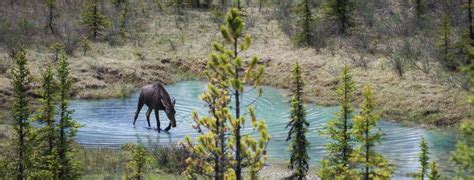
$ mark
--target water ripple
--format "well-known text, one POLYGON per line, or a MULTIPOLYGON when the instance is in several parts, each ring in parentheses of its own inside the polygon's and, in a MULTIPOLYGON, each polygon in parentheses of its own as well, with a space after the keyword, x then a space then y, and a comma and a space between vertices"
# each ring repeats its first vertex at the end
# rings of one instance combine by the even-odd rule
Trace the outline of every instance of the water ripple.
MULTIPOLYGON (((151 118, 152 129, 148 128, 145 118, 146 105, 142 110, 134 128, 132 124, 137 104, 138 93, 134 93, 130 99, 82 100, 71 101, 71 108, 77 110, 72 117, 85 126, 79 129, 76 139, 82 145, 93 147, 118 147, 125 143, 154 143, 167 144, 180 142, 186 135, 194 138, 199 134, 191 127, 194 123, 190 116, 194 110, 200 115, 206 115, 207 111, 199 96, 206 88, 205 83, 197 81, 185 81, 166 87, 170 94, 176 97, 176 110, 177 128, 172 129, 170 133, 156 133, 156 121, 153 112, 151 118)), ((377 145, 377 150, 389 158, 391 162, 397 165, 396 175, 400 177, 407 173, 415 172, 418 168, 419 141, 423 135, 432 147, 432 156, 437 158, 442 163, 442 167, 445 172, 452 172, 452 166, 447 162, 450 156, 445 156, 454 148, 454 135, 450 132, 430 131, 422 129, 403 127, 398 124, 387 121, 380 121, 379 126, 384 135, 381 143, 377 145)), ((288 122, 290 106, 288 97, 283 96, 284 90, 267 87, 263 87, 264 94, 253 104, 257 111, 257 118, 266 120, 272 139, 268 146, 268 151, 270 159, 285 161, 289 158, 286 126, 288 122)), ((324 154, 324 146, 329 140, 317 134, 317 130, 323 127, 324 123, 333 117, 334 113, 338 111, 338 107, 323 107, 306 104, 307 118, 310 123, 310 130, 307 135, 311 145, 310 155, 312 164, 316 165, 324 154)), ((243 105, 251 103, 256 97, 256 92, 243 96, 243 105)), ((160 111, 161 129, 167 127, 169 122, 165 114, 160 111)), ((252 132, 250 125, 246 125, 244 131, 252 132)))

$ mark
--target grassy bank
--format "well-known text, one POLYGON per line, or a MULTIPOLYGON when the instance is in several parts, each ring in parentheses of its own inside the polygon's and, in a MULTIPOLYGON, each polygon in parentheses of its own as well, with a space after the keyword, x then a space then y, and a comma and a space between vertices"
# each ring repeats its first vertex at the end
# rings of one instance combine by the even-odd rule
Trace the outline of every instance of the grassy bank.
MULTIPOLYGON (((454 79, 441 71, 428 74, 412 69, 405 73, 405 78, 401 79, 387 67, 388 57, 382 54, 364 55, 367 60, 367 69, 357 66, 354 62, 355 53, 349 48, 337 50, 329 47, 318 51, 313 49, 295 48, 292 44, 290 39, 281 29, 278 21, 271 16, 273 12, 270 8, 260 12, 255 9, 250 9, 252 15, 247 18, 248 33, 254 38, 252 48, 241 56, 245 57, 259 56, 266 67, 266 73, 264 77, 264 84, 287 89, 291 64, 298 59, 304 68, 307 87, 305 94, 307 101, 323 105, 336 105, 336 96, 334 92, 337 82, 339 71, 344 64, 349 64, 358 88, 367 83, 371 83, 373 88, 376 101, 379 105, 380 111, 385 118, 412 125, 421 125, 441 127, 446 126, 453 126, 468 116, 469 107, 465 102, 468 93, 449 82, 454 79)), ((137 89, 144 84, 160 81, 167 84, 186 79, 200 79, 205 66, 212 42, 222 40, 218 35, 218 24, 215 23, 209 11, 189 10, 186 15, 186 32, 175 26, 175 15, 166 13, 151 14, 144 35, 148 39, 139 45, 130 42, 119 46, 108 41, 91 43, 91 50, 85 55, 77 51, 70 59, 74 84, 74 97, 79 99, 83 98, 90 99, 121 97, 127 97, 133 89, 137 89)), ((47 48, 38 48, 28 50, 29 64, 33 77, 37 78, 44 66, 51 62, 51 54, 47 48)), ((8 72, 0 75, 0 108, 7 109, 7 100, 10 96, 11 90, 8 72)), ((11 64, 3 65, 8 68, 12 65, 5 50, 0 50, 0 58, 11 64)), ((357 92, 356 104, 360 103, 361 93, 357 92)), ((345 42, 344 38, 338 41, 345 42)))
MULTIPOLYGON (((79 147, 78 157, 79 161, 84 165, 84 174, 80 179, 122 179, 127 173, 127 164, 130 158, 128 154, 120 149, 111 149, 93 148, 79 147)), ((176 180, 187 179, 180 174, 186 168, 182 165, 187 155, 183 153, 183 149, 176 146, 159 146, 153 145, 148 148, 149 154, 154 161, 147 168, 147 172, 144 178, 147 179, 161 179, 165 180, 170 179, 176 180)), ((259 176, 262 179, 271 179, 287 177, 291 175, 291 171, 289 171, 286 164, 282 162, 268 162, 266 166, 260 171, 259 176)), ((308 178, 311 179, 315 179, 316 168, 312 167, 311 166, 308 178)))
MULTIPOLYGON (((78 154, 78 158, 84 168, 83 171, 83 175, 80 179, 123 179, 127 174, 127 165, 130 159, 129 155, 120 149, 112 149, 90 148, 80 147, 78 154)), ((181 176, 172 174, 165 173, 158 169, 156 164, 150 164, 146 167, 147 171, 144 176, 145 179, 185 179, 181 176)))

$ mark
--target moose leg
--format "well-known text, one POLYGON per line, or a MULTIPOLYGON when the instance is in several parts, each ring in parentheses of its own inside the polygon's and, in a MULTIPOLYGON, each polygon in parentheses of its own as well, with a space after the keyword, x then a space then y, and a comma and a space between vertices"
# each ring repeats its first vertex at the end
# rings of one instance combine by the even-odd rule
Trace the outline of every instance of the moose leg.
POLYGON ((165 127, 165 131, 169 131, 171 127, 171 122, 166 129, 165 127))
POLYGON ((155 110, 155 114, 157 125, 157 129, 159 133, 161 131, 160 127, 159 112, 158 110, 155 110))
POLYGON ((143 97, 144 96, 140 95, 138 104, 137 111, 136 111, 133 123, 134 126, 136 122, 136 121, 141 110, 144 104, 143 101, 143 97))
POLYGON ((150 122, 150 116, 152 109, 153 108, 149 108, 147 112, 146 111, 146 116, 147 122, 149 127, 151 127, 150 122))

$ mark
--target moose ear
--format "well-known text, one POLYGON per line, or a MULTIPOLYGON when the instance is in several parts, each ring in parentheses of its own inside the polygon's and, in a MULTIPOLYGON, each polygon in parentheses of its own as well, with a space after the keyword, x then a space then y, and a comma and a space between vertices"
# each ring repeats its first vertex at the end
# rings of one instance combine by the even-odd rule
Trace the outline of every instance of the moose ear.
POLYGON ((165 108, 169 107, 169 104, 165 101, 162 99, 160 100, 162 104, 165 108))
POLYGON ((172 98, 172 102, 174 106, 176 104, 176 100, 173 96, 172 98))

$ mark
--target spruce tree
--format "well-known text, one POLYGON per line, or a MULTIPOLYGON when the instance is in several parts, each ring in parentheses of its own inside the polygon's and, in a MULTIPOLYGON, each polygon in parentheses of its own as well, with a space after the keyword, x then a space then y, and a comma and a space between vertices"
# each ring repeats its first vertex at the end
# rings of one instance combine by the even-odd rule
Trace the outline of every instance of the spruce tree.
POLYGON ((466 7, 468 15, 468 22, 469 36, 471 41, 473 41, 474 39, 474 30, 473 19, 472 10, 473 6, 472 4, 472 0, 468 0, 467 5, 466 3, 466 7))
POLYGON ((438 165, 437 165, 436 161, 433 160, 430 164, 430 174, 428 176, 428 180, 437 180, 441 179, 441 175, 439 171, 438 165))
POLYGON ((40 94, 41 98, 39 100, 41 106, 38 111, 34 119, 38 122, 45 124, 40 129, 35 132, 36 138, 37 143, 35 149, 35 155, 34 166, 37 170, 34 176, 41 178, 49 178, 54 179, 58 178, 59 167, 57 153, 56 143, 58 138, 57 133, 55 122, 56 108, 55 109, 56 101, 56 92, 57 88, 54 77, 54 74, 51 66, 48 66, 42 75, 42 78, 40 94))
POLYGON ((236 8, 241 9, 241 4, 240 0, 233 0, 233 6, 236 8))
POLYGON ((353 0, 328 0, 328 2, 326 5, 326 12, 330 17, 330 18, 338 24, 338 33, 342 35, 346 35, 349 28, 350 28, 354 25, 352 15, 353 17, 353 13, 355 6, 353 0))
POLYGON ((184 25, 185 27, 187 22, 186 17, 186 12, 184 0, 174 0, 173 4, 175 16, 175 24, 177 28, 181 30, 184 29, 184 25))
POLYGON ((457 167, 457 176, 461 179, 474 179, 474 122, 470 119, 462 123, 459 128, 460 130, 461 137, 458 141, 456 145, 456 150, 452 153, 453 159, 457 167))
POLYGON ((56 18, 57 20, 58 15, 56 11, 57 11, 56 2, 56 0, 44 0, 44 2, 48 9, 47 26, 47 28, 52 32, 50 33, 55 34, 56 18))
POLYGON ((241 180, 242 163, 252 168, 261 169, 264 161, 263 162, 257 159, 251 160, 253 155, 260 156, 266 156, 260 152, 266 147, 265 142, 268 142, 270 137, 266 132, 266 126, 264 122, 252 123, 254 127, 262 126, 258 130, 260 134, 260 148, 255 148, 249 149, 250 145, 256 140, 249 136, 242 135, 241 129, 245 122, 241 114, 242 107, 249 106, 249 111, 253 111, 251 104, 245 105, 240 101, 244 95, 245 89, 244 84, 251 84, 253 89, 258 88, 262 76, 264 71, 263 66, 257 65, 259 60, 257 57, 253 57, 249 62, 247 66, 243 64, 239 54, 247 50, 251 44, 251 40, 250 36, 244 33, 244 24, 242 12, 236 8, 232 8, 228 12, 224 21, 224 25, 220 26, 221 33, 226 43, 232 47, 228 50, 223 45, 216 43, 213 48, 222 55, 228 54, 230 59, 227 65, 229 68, 224 73, 226 72, 231 89, 234 102, 233 107, 235 111, 235 116, 231 119, 232 131, 235 141, 235 146, 234 150, 236 163, 235 168, 236 176, 237 180, 241 180))
POLYGON ((449 19, 450 18, 447 12, 445 12, 445 14, 442 18, 441 24, 440 24, 438 32, 438 41, 437 46, 441 63, 447 70, 451 71, 455 71, 457 68, 457 64, 455 61, 452 50, 453 48, 452 36, 451 23, 449 19))
POLYGON ((353 94, 355 89, 353 80, 349 70, 348 66, 344 66, 341 73, 336 92, 338 96, 340 105, 340 110, 336 113, 336 117, 327 122, 327 124, 321 132, 322 135, 327 137, 331 139, 332 141, 326 145, 326 150, 328 153, 327 158, 329 166, 327 167, 329 168, 328 172, 332 172, 331 177, 338 175, 344 176, 347 171, 351 169, 349 160, 351 154, 353 150, 353 138, 351 134, 352 126, 352 121, 351 119, 353 111, 352 103, 353 101, 353 94))
POLYGON ((81 171, 80 163, 76 160, 76 154, 77 150, 74 144, 74 138, 78 129, 80 125, 72 119, 71 114, 75 111, 69 109, 69 105, 68 100, 70 97, 72 84, 72 80, 70 76, 69 64, 65 55, 62 53, 59 57, 59 63, 56 70, 58 85, 57 92, 59 107, 58 106, 59 121, 56 130, 59 131, 58 134, 56 148, 57 148, 59 168, 58 177, 60 179, 75 179, 80 175, 81 171))
POLYGON ((291 155, 289 167, 294 171, 292 177, 299 179, 304 179, 307 174, 309 166, 309 162, 310 158, 307 152, 308 152, 310 143, 306 140, 306 133, 308 130, 309 123, 306 120, 306 113, 303 104, 302 99, 304 83, 303 81, 301 68, 298 62, 293 65, 292 74, 292 95, 291 106, 292 104, 290 122, 288 123, 287 128, 290 127, 286 141, 292 140, 289 147, 291 155))
POLYGON ((97 39, 98 37, 103 35, 103 31, 107 28, 111 26, 111 23, 108 17, 107 17, 101 12, 100 11, 99 6, 99 2, 102 0, 90 0, 88 1, 90 2, 86 3, 85 8, 81 14, 80 13, 81 18, 80 22, 91 35, 92 39, 97 39))
POLYGON ((245 89, 244 84, 252 84, 254 89, 259 85, 260 79, 263 73, 263 67, 258 65, 258 58, 253 58, 245 67, 238 54, 248 49, 251 42, 250 36, 244 36, 244 29, 241 11, 236 8, 231 8, 227 14, 225 20, 225 24, 221 26, 221 33, 224 38, 225 42, 231 45, 231 49, 227 49, 224 45, 217 43, 213 43, 213 50, 205 73, 210 82, 208 89, 201 98, 208 104, 210 112, 210 117, 198 118, 197 113, 193 116, 196 123, 196 128, 200 132, 202 132, 201 126, 210 130, 206 133, 203 133, 197 140, 199 145, 193 145, 188 137, 185 144, 193 151, 204 157, 213 157, 213 160, 204 164, 198 159, 189 159, 190 166, 188 174, 196 171, 196 167, 200 167, 204 169, 204 173, 217 179, 228 177, 242 178, 241 173, 241 169, 247 167, 251 177, 255 177, 257 173, 263 166, 266 160, 266 146, 270 138, 268 134, 265 122, 261 120, 257 121, 255 114, 255 110, 250 104, 247 111, 250 117, 251 125, 259 136, 258 141, 250 134, 241 134, 241 127, 245 124, 245 119, 240 113, 243 106, 240 101, 245 89), (231 107, 235 110, 235 116, 233 116, 230 110, 231 107), (231 98, 235 98, 234 106, 231 106, 231 98), (240 43, 241 37, 245 37, 240 43))
POLYGON ((129 153, 131 157, 127 165, 128 173, 127 177, 124 179, 134 179, 139 180, 144 179, 144 175, 147 171, 147 167, 151 159, 146 148, 142 145, 140 144, 136 145, 128 144, 122 147, 122 149, 129 153))
POLYGON ((415 15, 417 19, 421 19, 423 16, 425 12, 425 0, 415 0, 415 15))
POLYGON ((381 131, 374 131, 374 128, 377 128, 377 123, 380 119, 380 117, 375 111, 375 104, 373 98, 372 91, 370 85, 367 85, 364 90, 364 101, 361 105, 362 110, 359 114, 354 117, 354 126, 352 132, 355 138, 356 142, 360 144, 354 151, 351 157, 351 162, 353 162, 356 167, 363 167, 358 171, 364 180, 375 179, 389 179, 393 172, 392 166, 388 163, 387 159, 380 154, 375 151, 375 146, 379 141, 382 135, 381 131))
POLYGON ((297 27, 297 31, 294 36, 294 40, 297 45, 302 46, 311 46, 312 44, 313 38, 312 31, 314 24, 314 19, 311 10, 311 5, 310 0, 300 0, 300 1, 297 5, 296 9, 297 17, 298 17, 296 27, 297 27))
POLYGON ((11 109, 11 113, 12 117, 15 136, 12 147, 14 152, 17 152, 13 158, 14 165, 16 169, 14 175, 18 179, 26 179, 28 176, 27 172, 30 167, 30 153, 32 148, 31 146, 32 140, 31 135, 32 128, 30 124, 29 118, 31 114, 29 104, 30 106, 30 100, 27 94, 29 88, 30 78, 30 74, 29 70, 27 66, 26 51, 22 48, 15 52, 15 67, 11 70, 12 78, 12 85, 14 89, 13 96, 13 100, 11 109))
POLYGON ((423 136, 420 142, 420 151, 419 155, 420 167, 419 177, 420 175, 421 179, 424 179, 425 175, 426 174, 427 174, 428 167, 429 163, 429 156, 428 145, 424 138, 423 136))
POLYGON ((218 180, 223 178, 226 175, 234 174, 231 166, 232 160, 232 156, 228 149, 229 131, 228 123, 230 114, 228 106, 230 102, 230 97, 227 90, 229 85, 226 82, 227 77, 222 74, 218 69, 224 68, 223 64, 230 59, 227 57, 211 54, 205 74, 209 82, 207 89, 201 96, 201 98, 209 109, 209 116, 199 117, 197 112, 193 111, 192 117, 196 124, 193 126, 201 135, 195 139, 196 143, 192 142, 189 136, 185 136, 185 147, 196 156, 194 156, 186 160, 187 167, 184 173, 188 178, 196 178, 197 175, 201 175, 218 180))
POLYGON ((129 4, 128 0, 120 0, 124 5, 120 19, 120 29, 119 33, 122 38, 125 38, 128 32, 128 23, 130 7, 130 2, 129 4))

